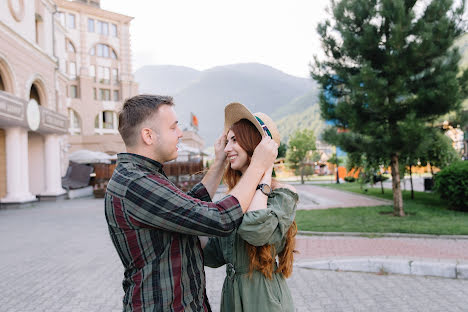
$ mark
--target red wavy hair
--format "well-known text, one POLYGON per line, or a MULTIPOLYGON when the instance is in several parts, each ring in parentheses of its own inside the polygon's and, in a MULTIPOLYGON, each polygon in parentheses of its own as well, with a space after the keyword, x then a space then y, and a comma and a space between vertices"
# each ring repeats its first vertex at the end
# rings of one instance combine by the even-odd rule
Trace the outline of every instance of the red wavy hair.
MULTIPOLYGON (((295 237, 297 233, 297 226, 294 220, 286 234, 286 242, 282 251, 278 254, 279 262, 278 267, 275 272, 275 263, 276 251, 273 245, 254 246, 246 242, 248 257, 249 255, 249 274, 251 277, 253 270, 257 270, 267 278, 272 279, 273 272, 280 273, 287 278, 292 274, 293 262, 293 257, 296 252, 295 247, 296 242, 295 237)), ((242 119, 232 125, 230 129, 235 133, 237 143, 247 152, 249 162, 257 145, 259 144, 262 138, 256 127, 251 122, 246 119, 242 119)), ((230 191, 237 184, 241 177, 241 171, 233 170, 228 163, 225 170, 223 179, 230 191)))

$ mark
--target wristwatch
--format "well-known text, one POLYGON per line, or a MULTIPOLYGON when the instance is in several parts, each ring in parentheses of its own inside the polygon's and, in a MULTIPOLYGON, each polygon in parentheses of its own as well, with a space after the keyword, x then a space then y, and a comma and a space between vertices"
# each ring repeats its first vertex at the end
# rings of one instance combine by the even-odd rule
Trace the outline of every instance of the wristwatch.
POLYGON ((269 197, 270 196, 272 191, 270 186, 268 184, 262 183, 257 186, 256 190, 260 190, 263 194, 269 197))

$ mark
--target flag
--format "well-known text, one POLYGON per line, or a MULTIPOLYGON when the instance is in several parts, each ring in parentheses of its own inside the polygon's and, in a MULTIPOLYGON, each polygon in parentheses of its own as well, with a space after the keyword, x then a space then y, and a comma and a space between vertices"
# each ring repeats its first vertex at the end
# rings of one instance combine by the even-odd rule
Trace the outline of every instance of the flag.
POLYGON ((191 114, 191 126, 197 129, 198 129, 198 119, 192 112, 191 114))

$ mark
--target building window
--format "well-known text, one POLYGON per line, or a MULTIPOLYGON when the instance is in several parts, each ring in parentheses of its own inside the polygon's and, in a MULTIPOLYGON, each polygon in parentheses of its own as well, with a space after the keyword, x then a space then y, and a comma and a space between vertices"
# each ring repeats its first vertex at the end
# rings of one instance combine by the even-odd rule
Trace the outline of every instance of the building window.
POLYGON ((70 62, 69 65, 69 73, 70 79, 76 79, 76 71, 77 73, 76 67, 76 63, 74 62, 70 62))
POLYGON ((61 24, 61 25, 65 26, 65 22, 66 16, 64 12, 59 12, 58 14, 58 18, 61 24))
POLYGON ((118 69, 114 68, 112 70, 112 79, 115 85, 116 84, 119 82, 118 72, 118 69))
POLYGON ((80 119, 78 115, 73 109, 70 109, 68 110, 69 114, 69 131, 71 135, 78 134, 82 133, 81 132, 81 125, 80 119))
POLYGON ((98 98, 102 101, 110 101, 110 90, 108 89, 99 89, 100 98, 98 98))
POLYGON ((107 59, 110 55, 109 46, 102 44, 98 44, 97 47, 97 56, 102 57, 106 57, 107 59))
POLYGON ((119 95, 119 91, 117 90, 113 90, 113 101, 118 101, 120 100, 119 95))
POLYGON ((106 35, 106 37, 109 33, 109 24, 107 22, 97 21, 97 27, 98 33, 102 35, 106 35))
POLYGON ((98 69, 98 78, 100 83, 105 84, 109 84, 110 82, 110 68, 106 67, 99 66, 98 69))
POLYGON ((5 84, 3 83, 3 79, 1 73, 0 74, 0 91, 6 91, 5 84))
POLYGON ((71 85, 70 88, 70 98, 78 98, 78 87, 75 85, 71 85))
POLYGON ((117 55, 113 49, 109 46, 105 44, 97 44, 95 47, 91 48, 90 53, 88 53, 92 56, 96 55, 99 57, 108 58, 117 59, 117 55))
POLYGON ((94 100, 97 100, 97 89, 95 88, 93 88, 93 96, 94 100))
POLYGON ((75 16, 74 14, 68 14, 68 28, 73 29, 77 28, 76 27, 76 23, 75 16))
POLYGON ((94 19, 88 19, 88 32, 95 32, 95 23, 94 19))
POLYGON ((117 26, 116 24, 111 24, 111 35, 115 37, 118 37, 118 33, 117 26))
POLYGON ((112 111, 103 111, 98 114, 95 119, 95 132, 101 134, 109 133, 113 134, 117 133, 118 126, 116 113, 112 111))

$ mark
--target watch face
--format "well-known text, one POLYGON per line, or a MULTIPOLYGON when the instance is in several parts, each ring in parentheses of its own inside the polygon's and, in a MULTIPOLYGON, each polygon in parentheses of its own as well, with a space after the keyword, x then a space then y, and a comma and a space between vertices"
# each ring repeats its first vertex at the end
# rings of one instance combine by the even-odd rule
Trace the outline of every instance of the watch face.
POLYGON ((271 193, 271 187, 267 184, 261 184, 260 189, 262 192, 263 193, 266 195, 270 195, 271 193))

